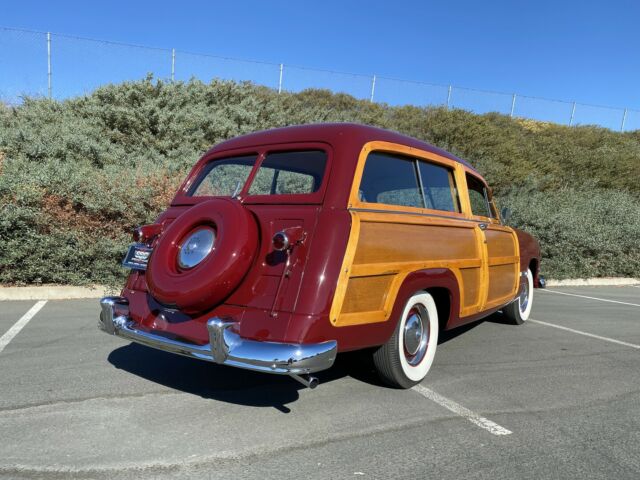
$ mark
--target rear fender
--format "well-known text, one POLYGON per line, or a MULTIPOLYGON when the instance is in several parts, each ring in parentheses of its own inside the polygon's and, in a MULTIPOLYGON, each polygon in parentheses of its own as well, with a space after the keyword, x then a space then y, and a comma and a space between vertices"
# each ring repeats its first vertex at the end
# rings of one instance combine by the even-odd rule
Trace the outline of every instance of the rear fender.
MULTIPOLYGON (((435 296, 448 297, 449 309, 438 306, 438 313, 445 312, 446 318, 439 318, 441 329, 447 329, 459 323, 459 305, 460 300, 459 287, 455 276, 452 271, 444 268, 417 270, 408 275, 404 280, 397 294, 391 314, 387 321, 352 326, 338 327, 331 327, 332 332, 326 332, 316 324, 308 325, 303 335, 305 342, 315 341, 319 338, 329 338, 338 340, 339 351, 346 351, 379 346, 387 342, 393 333, 406 302, 417 292, 425 290, 432 290, 435 296), (322 329, 323 335, 319 334, 322 329)), ((326 325, 327 319, 323 317, 322 325, 326 325)))

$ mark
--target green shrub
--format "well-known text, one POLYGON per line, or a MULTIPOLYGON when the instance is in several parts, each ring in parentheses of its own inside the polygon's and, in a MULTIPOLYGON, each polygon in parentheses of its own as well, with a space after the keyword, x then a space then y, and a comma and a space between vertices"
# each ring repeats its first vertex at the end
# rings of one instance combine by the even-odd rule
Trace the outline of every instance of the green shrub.
POLYGON ((509 206, 513 212, 510 224, 533 234, 541 244, 544 271, 554 278, 582 278, 602 276, 623 276, 636 277, 640 268, 640 199, 627 193, 611 190, 594 189, 581 191, 570 188, 553 191, 523 191, 513 192, 500 199, 501 204, 509 206))
POLYGON ((125 272, 119 265, 134 226, 152 221, 167 205, 184 176, 205 150, 225 139, 253 131, 300 123, 353 121, 395 130, 427 141, 470 160, 486 177, 500 199, 515 208, 514 223, 539 236, 544 254, 543 270, 551 277, 635 275, 639 262, 640 132, 617 133, 599 127, 569 127, 510 118, 499 114, 476 115, 466 111, 376 104, 323 90, 309 90, 296 94, 278 92, 256 85, 213 80, 209 85, 198 81, 168 83, 149 79, 102 87, 89 95, 60 102, 27 98, 19 108, 0 107, 0 283, 59 283, 80 284, 121 282, 125 272))

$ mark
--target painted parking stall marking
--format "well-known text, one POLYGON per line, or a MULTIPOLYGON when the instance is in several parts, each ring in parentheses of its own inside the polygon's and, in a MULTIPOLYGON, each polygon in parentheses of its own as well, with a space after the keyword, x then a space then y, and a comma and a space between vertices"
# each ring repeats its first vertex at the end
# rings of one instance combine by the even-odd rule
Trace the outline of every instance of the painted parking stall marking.
POLYGON ((640 345, 630 343, 603 336, 593 334, 579 330, 574 329, 543 321, 531 319, 527 320, 529 322, 555 328, 577 334, 609 342, 636 349, 640 349, 640 345))
POLYGON ((41 300, 34 305, 0 338, 0 354, 4 349, 10 342, 28 323, 42 308, 48 301, 41 300))
POLYGON ((543 292, 569 296, 583 298, 592 300, 596 300, 606 302, 620 304, 629 306, 633 306, 640 307, 640 304, 625 302, 613 300, 605 299, 594 297, 582 295, 556 291, 550 290, 542 290, 543 292))
POLYGON ((447 398, 420 384, 418 384, 411 389, 431 400, 452 412, 468 420, 483 429, 494 435, 508 435, 513 433, 513 432, 484 417, 483 417, 455 402, 447 398))

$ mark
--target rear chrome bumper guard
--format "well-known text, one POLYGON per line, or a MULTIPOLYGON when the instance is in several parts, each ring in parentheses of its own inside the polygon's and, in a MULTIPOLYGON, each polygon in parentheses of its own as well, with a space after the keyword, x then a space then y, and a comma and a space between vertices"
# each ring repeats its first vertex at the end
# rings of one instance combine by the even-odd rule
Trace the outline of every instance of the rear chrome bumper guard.
POLYGON ((290 375, 302 383, 312 388, 317 385, 317 379, 306 376, 310 373, 330 368, 334 363, 337 352, 337 341, 330 341, 314 344, 294 344, 274 342, 264 342, 245 339, 229 329, 234 323, 215 317, 207 321, 210 343, 203 345, 197 345, 168 338, 161 335, 140 330, 131 319, 123 315, 116 315, 116 305, 129 305, 125 297, 105 297, 100 300, 101 310, 99 328, 106 332, 147 346, 193 358, 230 366, 268 373, 290 375))

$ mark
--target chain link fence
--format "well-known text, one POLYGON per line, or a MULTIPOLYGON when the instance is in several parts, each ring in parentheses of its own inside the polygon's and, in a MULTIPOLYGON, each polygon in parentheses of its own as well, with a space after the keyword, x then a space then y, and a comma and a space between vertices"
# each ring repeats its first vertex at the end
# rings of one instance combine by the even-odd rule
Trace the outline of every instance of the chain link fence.
POLYGON ((104 84, 140 79, 151 73, 154 77, 169 80, 187 80, 197 78, 206 81, 215 78, 239 81, 249 81, 281 91, 297 92, 310 88, 321 88, 352 95, 357 98, 394 105, 443 106, 468 110, 477 113, 498 112, 515 117, 573 125, 597 125, 615 130, 625 131, 640 129, 640 110, 624 109, 465 88, 448 85, 441 85, 369 75, 355 74, 264 62, 245 60, 89 39, 71 36, 0 27, 0 101, 10 105, 18 105, 24 96, 36 96, 62 99, 87 93, 104 84))

